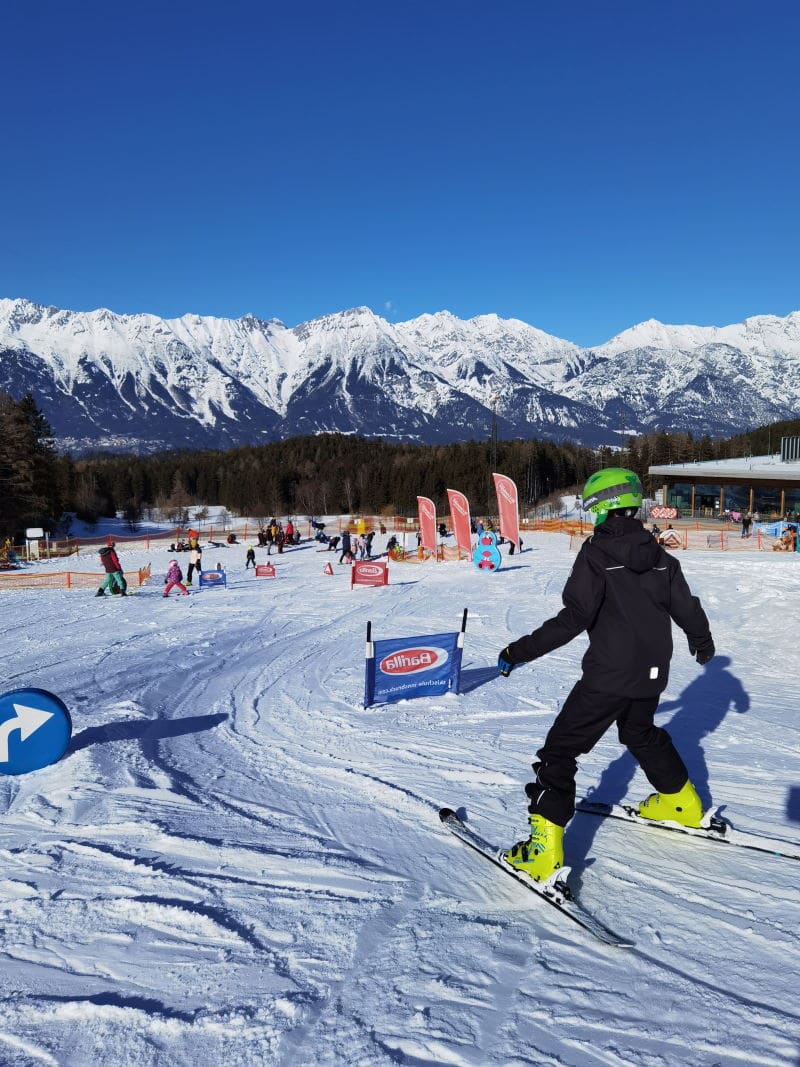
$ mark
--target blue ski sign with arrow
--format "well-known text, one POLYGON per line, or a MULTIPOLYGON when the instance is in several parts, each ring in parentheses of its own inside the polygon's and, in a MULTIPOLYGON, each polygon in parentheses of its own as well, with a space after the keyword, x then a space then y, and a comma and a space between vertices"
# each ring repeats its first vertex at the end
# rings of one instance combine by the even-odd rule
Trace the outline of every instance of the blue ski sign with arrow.
POLYGON ((71 718, 65 705, 57 696, 42 689, 26 688, 11 691, 0 696, 0 774, 15 775, 40 769, 58 761, 65 752, 70 740, 72 728, 71 718))

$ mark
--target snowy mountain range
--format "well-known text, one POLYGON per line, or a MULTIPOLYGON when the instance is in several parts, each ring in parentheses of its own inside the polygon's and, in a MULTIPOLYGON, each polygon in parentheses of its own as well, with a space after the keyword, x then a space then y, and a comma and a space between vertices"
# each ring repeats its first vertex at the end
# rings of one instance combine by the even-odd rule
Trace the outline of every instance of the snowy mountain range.
POLYGON ((23 299, 0 299, 0 388, 17 397, 30 389, 53 427, 59 446, 77 452, 98 449, 149 451, 175 447, 223 447, 264 442, 291 435, 333 431, 428 443, 487 438, 495 406, 499 437, 540 437, 597 444, 650 428, 726 435, 774 420, 796 417, 800 402, 800 311, 783 318, 761 315, 727 327, 670 326, 651 320, 625 331, 601 346, 588 349, 545 333, 521 321, 488 315, 462 321, 446 311, 392 324, 364 307, 326 316, 289 328, 279 321, 246 316, 235 320, 193 315, 167 320, 148 314, 120 315, 104 310, 76 312, 38 305, 23 299))

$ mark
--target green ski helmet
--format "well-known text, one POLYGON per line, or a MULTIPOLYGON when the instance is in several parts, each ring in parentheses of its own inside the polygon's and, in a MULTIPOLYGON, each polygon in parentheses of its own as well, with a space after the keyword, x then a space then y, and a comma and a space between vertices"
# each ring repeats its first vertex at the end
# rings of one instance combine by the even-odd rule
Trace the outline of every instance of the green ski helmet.
POLYGON ((643 489, 638 476, 630 470, 622 468, 606 468, 595 473, 587 480, 582 493, 583 507, 596 515, 595 526, 604 522, 610 511, 620 508, 638 509, 642 504, 643 489))

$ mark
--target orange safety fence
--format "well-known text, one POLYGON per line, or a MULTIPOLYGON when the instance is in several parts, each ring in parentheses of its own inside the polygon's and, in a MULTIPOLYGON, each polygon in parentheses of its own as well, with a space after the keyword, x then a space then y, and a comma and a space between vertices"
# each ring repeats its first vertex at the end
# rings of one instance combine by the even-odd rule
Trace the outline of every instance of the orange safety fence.
POLYGON ((434 554, 428 549, 420 548, 409 550, 403 550, 399 545, 389 552, 389 557, 392 561, 417 564, 421 563, 434 559, 434 554))
MULTIPOLYGON (((791 551, 782 545, 779 538, 771 537, 758 530, 749 537, 741 537, 740 528, 727 526, 721 528, 707 527, 683 527, 661 532, 660 542, 664 548, 674 550, 722 551, 726 552, 783 551, 790 555, 791 551)), ((590 527, 584 534, 573 534, 570 538, 569 548, 575 552, 592 532, 590 527)))
MULTIPOLYGON (((75 537, 39 543, 40 558, 55 558, 95 551, 111 539, 123 547, 143 546, 147 550, 164 546, 169 551, 169 543, 188 542, 189 530, 196 530, 202 547, 213 541, 227 543, 228 536, 234 534, 237 543, 257 538, 262 523, 252 520, 228 521, 223 527, 200 523, 176 526, 164 531, 157 530, 75 537)), ((325 519, 325 530, 329 535, 348 529, 352 532, 363 523, 365 530, 383 534, 415 533, 418 518, 398 515, 360 515, 356 513, 325 519)), ((519 519, 520 532, 558 532, 580 537, 591 534, 594 525, 585 519, 537 516, 519 519)), ((686 531, 702 532, 704 536, 726 534, 732 539, 740 538, 741 525, 728 522, 695 520, 690 524, 683 520, 677 532, 682 535, 686 531)), ((296 530, 311 539, 315 532, 307 519, 292 519, 296 530)), ((10 546, 20 559, 26 559, 25 545, 10 546)), ((451 517, 447 512, 436 518, 452 530, 451 517)), ((745 543, 757 540, 755 531, 753 537, 742 539, 745 543)), ((498 522, 492 517, 493 529, 498 530, 498 522)), ((720 542, 728 547, 727 538, 720 542)), ((772 548, 769 540, 766 548, 772 548)))
MULTIPOLYGON (((46 573, 30 573, 25 571, 0 575, 0 590, 23 588, 83 588, 96 587, 104 581, 107 575, 103 572, 92 573, 69 571, 46 573)), ((129 585, 141 587, 151 576, 151 566, 149 565, 134 571, 124 571, 124 577, 129 585)))
POLYGON ((389 558, 395 562, 420 563, 435 559, 440 562, 468 560, 472 557, 456 546, 438 545, 435 554, 429 550, 421 547, 415 549, 403 550, 399 545, 389 552, 389 558))
POLYGON ((452 546, 443 544, 438 546, 437 555, 437 559, 444 562, 453 561, 470 560, 471 556, 456 545, 452 546))

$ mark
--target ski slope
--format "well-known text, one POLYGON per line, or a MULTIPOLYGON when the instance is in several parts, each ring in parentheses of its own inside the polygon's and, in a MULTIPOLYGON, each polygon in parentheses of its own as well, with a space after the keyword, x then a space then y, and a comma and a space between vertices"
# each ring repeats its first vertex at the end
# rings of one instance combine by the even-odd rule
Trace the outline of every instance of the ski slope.
MULTIPOLYGON (((12 1067, 122 1065, 544 1065, 788 1065, 800 1057, 800 863, 578 815, 564 839, 578 897, 637 946, 626 950, 603 947, 462 846, 438 821, 439 806, 457 806, 484 836, 505 846, 527 834, 525 786, 534 752, 578 673, 584 638, 502 679, 495 669, 498 650, 555 612, 573 559, 566 536, 538 534, 496 574, 480 574, 469 564, 391 564, 388 587, 350 589, 348 569, 312 541, 276 557, 277 579, 258 579, 244 569, 244 547, 205 550, 205 566, 224 561, 230 586, 163 601, 160 581, 169 553, 121 550, 126 570, 153 561, 154 579, 134 597, 95 599, 87 589, 2 591, 1 691, 35 685, 60 695, 74 716, 73 744, 59 764, 21 777, 0 777, 0 1064, 12 1067), (469 609, 461 693, 362 709, 366 619, 376 639, 458 629, 464 606, 469 609)), ((659 722, 669 724, 705 803, 712 799, 742 829, 800 841, 787 801, 800 780, 796 614, 800 557, 684 552, 680 562, 710 616, 719 657, 698 668, 680 635, 659 722)), ((581 764, 577 792, 611 802, 643 797, 649 786, 611 731, 581 764)))

